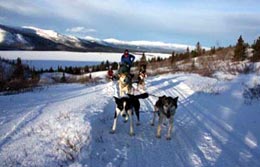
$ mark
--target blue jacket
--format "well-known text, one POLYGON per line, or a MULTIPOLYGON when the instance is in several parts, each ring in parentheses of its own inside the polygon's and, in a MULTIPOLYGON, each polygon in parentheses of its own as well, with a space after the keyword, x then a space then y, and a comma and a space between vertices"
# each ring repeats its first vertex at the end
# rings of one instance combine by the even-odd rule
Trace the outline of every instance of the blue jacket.
POLYGON ((134 63, 135 57, 136 56, 134 56, 130 54, 129 53, 126 57, 124 54, 121 56, 121 63, 124 63, 129 65, 132 66, 133 61, 134 63))

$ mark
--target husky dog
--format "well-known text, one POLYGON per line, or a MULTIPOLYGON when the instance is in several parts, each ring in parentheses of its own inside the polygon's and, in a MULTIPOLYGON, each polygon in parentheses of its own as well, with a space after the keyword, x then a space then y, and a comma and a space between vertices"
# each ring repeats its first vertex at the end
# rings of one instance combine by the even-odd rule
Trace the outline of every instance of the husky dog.
POLYGON ((138 80, 137 84, 137 88, 140 89, 144 90, 145 88, 145 78, 148 76, 144 73, 146 72, 139 72, 138 80))
POLYGON ((172 139, 171 138, 171 135, 173 127, 174 116, 177 108, 177 105, 178 97, 172 98, 173 97, 161 96, 156 103, 154 107, 154 114, 153 119, 151 125, 154 126, 154 125, 156 114, 158 114, 159 118, 159 122, 158 124, 156 136, 157 138, 161 138, 161 126, 165 118, 166 118, 169 120, 168 131, 166 138, 168 140, 172 139))
POLYGON ((114 115, 114 120, 111 133, 114 133, 116 129, 117 120, 119 115, 120 115, 125 118, 125 121, 126 123, 129 118, 130 120, 130 136, 133 136, 134 134, 133 121, 133 115, 135 111, 135 113, 137 117, 137 125, 140 125, 140 121, 139 114, 140 104, 139 99, 143 99, 148 97, 148 94, 146 93, 142 93, 144 94, 136 95, 132 95, 128 94, 128 97, 122 97, 120 98, 114 97, 116 103, 116 107, 114 115))
POLYGON ((131 76, 123 73, 119 75, 119 81, 118 79, 119 87, 119 94, 121 98, 124 94, 129 94, 133 92, 131 92, 132 88, 132 80, 131 76))

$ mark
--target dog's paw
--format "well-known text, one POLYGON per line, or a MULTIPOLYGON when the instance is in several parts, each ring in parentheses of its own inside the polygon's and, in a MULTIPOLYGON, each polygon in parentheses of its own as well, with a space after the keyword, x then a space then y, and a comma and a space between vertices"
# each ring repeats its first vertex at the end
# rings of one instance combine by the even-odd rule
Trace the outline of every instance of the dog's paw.
POLYGON ((130 131, 129 135, 131 136, 135 136, 135 133, 133 132, 131 133, 130 131))
POLYGON ((167 135, 166 140, 171 140, 171 137, 168 137, 167 135))
POLYGON ((156 135, 156 138, 160 139, 161 137, 161 135, 156 135))
POLYGON ((154 126, 154 123, 149 124, 152 126, 154 126))
POLYGON ((113 134, 116 132, 113 130, 112 130, 108 133, 113 134))
POLYGON ((139 126, 141 125, 140 122, 137 122, 136 125, 139 126))

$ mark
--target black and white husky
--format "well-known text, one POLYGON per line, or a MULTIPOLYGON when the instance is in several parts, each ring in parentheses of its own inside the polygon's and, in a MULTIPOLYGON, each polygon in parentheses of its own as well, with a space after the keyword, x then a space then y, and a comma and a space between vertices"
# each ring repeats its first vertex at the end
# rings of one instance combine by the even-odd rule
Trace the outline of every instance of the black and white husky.
POLYGON ((178 97, 172 98, 173 97, 161 96, 156 103, 154 107, 154 114, 153 119, 151 125, 154 126, 155 118, 158 113, 159 119, 159 121, 157 129, 156 136, 157 138, 161 138, 161 126, 163 122, 166 118, 169 120, 168 130, 166 138, 168 140, 172 139, 171 138, 171 137, 173 126, 174 117, 177 107, 177 105, 178 97))
POLYGON ((143 99, 148 97, 148 94, 146 93, 142 93, 144 94, 136 95, 132 95, 128 94, 128 97, 122 97, 120 98, 114 97, 116 103, 116 107, 114 115, 114 120, 111 133, 114 133, 116 129, 117 121, 119 115, 120 115, 125 118, 125 121, 126 123, 129 118, 130 122, 130 136, 133 136, 134 134, 133 118, 133 114, 135 113, 137 117, 137 125, 141 124, 140 123, 140 115, 139 117, 140 104, 139 99, 143 99))

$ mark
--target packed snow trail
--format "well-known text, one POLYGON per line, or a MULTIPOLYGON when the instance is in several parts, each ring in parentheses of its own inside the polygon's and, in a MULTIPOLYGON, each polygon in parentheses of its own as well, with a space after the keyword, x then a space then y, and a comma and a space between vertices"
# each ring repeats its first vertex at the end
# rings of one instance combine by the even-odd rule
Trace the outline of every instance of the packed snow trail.
POLYGON ((244 80, 250 80, 252 76, 239 77, 230 82, 223 81, 219 82, 215 79, 202 77, 191 74, 178 74, 174 75, 165 75, 148 79, 147 84, 147 92, 157 95, 179 96, 179 105, 175 118, 173 135, 170 141, 165 139, 167 127, 163 126, 161 139, 155 138, 156 126, 149 125, 152 117, 153 105, 158 98, 152 96, 145 100, 141 99, 141 126, 135 126, 135 136, 129 136, 129 123, 124 123, 123 119, 119 119, 115 134, 110 134, 114 113, 115 106, 113 96, 118 95, 116 83, 107 83, 89 86, 74 84, 52 86, 38 91, 15 95, 5 96, 0 96, 1 111, 0 116, 0 161, 2 166, 88 166, 92 167, 105 166, 133 166, 137 167, 164 166, 178 166, 182 167, 193 166, 260 166, 260 150, 259 146, 260 138, 259 129, 260 125, 259 118, 260 114, 258 110, 260 104, 245 105, 241 93, 242 89, 241 84, 244 80))

